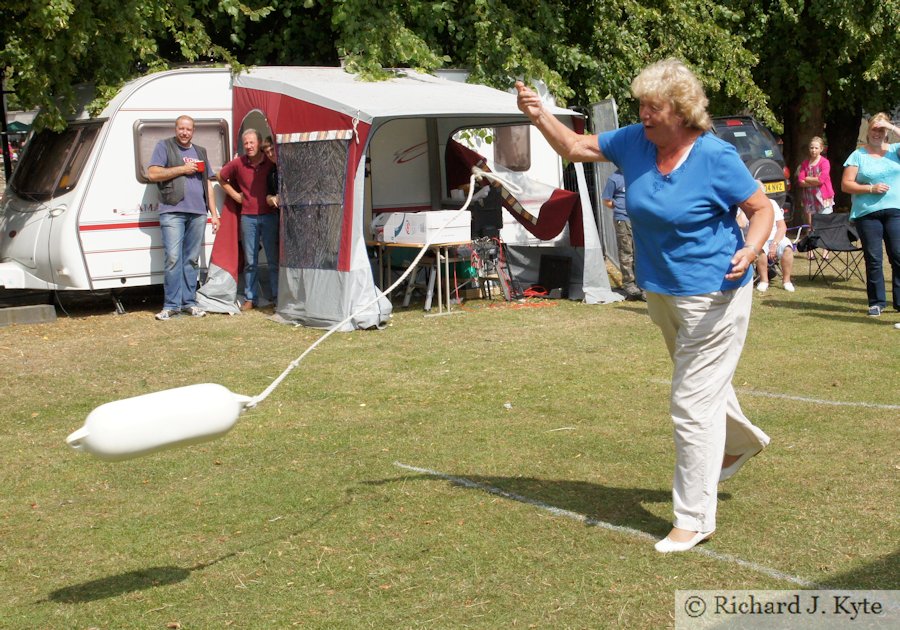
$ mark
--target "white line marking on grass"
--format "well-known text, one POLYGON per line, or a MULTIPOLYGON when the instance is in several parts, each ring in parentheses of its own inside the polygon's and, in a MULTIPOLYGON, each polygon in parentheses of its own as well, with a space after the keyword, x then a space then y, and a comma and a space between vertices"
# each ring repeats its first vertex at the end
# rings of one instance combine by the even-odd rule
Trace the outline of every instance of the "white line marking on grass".
MULTIPOLYGON (((870 408, 877 409, 900 410, 900 405, 863 402, 844 401, 840 401, 820 399, 777 393, 768 392, 747 388, 735 388, 736 393, 771 398, 791 400, 801 402, 825 405, 870 408)), ((658 384, 671 385, 671 381, 663 379, 652 379, 651 382, 658 384)))
MULTIPOLYGON (((628 527, 616 525, 575 512, 550 505, 541 501, 467 479, 424 468, 409 465, 399 462, 393 462, 396 467, 442 479, 466 488, 480 490, 490 494, 532 506, 555 515, 571 519, 588 526, 600 528, 653 542, 658 540, 649 533, 628 527)), ((692 551, 716 560, 737 565, 776 579, 787 581, 808 588, 818 588, 818 585, 805 579, 788 574, 766 566, 730 555, 716 552, 697 545, 692 551)))

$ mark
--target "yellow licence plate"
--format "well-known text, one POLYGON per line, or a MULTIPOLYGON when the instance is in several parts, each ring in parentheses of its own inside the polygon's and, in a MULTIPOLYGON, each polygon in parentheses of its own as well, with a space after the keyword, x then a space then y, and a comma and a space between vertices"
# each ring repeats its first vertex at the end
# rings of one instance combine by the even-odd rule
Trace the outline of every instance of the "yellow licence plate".
POLYGON ((773 182, 768 182, 764 183, 764 187, 767 194, 780 193, 785 191, 785 181, 775 181, 773 182))

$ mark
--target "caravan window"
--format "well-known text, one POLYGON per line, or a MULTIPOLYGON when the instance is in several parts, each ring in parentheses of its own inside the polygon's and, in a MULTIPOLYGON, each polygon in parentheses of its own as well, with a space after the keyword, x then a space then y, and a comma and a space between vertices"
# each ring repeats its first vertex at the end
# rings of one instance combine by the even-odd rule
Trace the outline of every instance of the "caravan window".
MULTIPOLYGON (((147 176, 147 170, 155 147, 159 141, 174 136, 175 120, 145 120, 137 121, 134 126, 134 137, 136 178, 143 183, 149 183, 147 176)), ((207 149, 208 158, 213 172, 217 173, 230 158, 228 147, 228 125, 224 119, 208 120, 195 119, 193 142, 207 149)))
POLYGON ((31 200, 44 201, 57 197, 73 189, 77 183, 99 132, 101 123, 70 125, 66 130, 59 132, 44 130, 33 135, 11 179, 10 187, 20 197, 31 200))
POLYGON ((521 172, 528 171, 531 166, 530 125, 507 125, 487 128, 470 128, 459 130, 454 134, 453 139, 478 153, 492 163, 499 165, 511 171, 521 172))
POLYGON ((505 126, 496 128, 496 138, 494 151, 496 163, 513 171, 523 172, 529 170, 531 165, 530 130, 530 125, 516 125, 512 126, 505 126))

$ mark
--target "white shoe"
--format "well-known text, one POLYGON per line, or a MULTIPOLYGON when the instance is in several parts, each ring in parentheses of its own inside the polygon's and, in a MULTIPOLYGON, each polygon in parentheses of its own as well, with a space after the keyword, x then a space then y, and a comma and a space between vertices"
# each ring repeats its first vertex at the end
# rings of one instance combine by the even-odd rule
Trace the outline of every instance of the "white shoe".
POLYGON ((688 551, 698 544, 710 538, 713 534, 715 530, 707 532, 696 532, 692 538, 684 542, 675 542, 667 537, 659 541, 655 545, 655 549, 659 552, 664 553, 681 552, 688 551))
POLYGON ((792 282, 785 282, 783 286, 784 290, 790 292, 795 292, 795 288, 792 282))
POLYGON ((740 455, 738 459, 730 465, 721 469, 719 480, 720 483, 735 475, 747 461, 762 451, 764 447, 757 447, 740 455))
POLYGON ((756 287, 756 290, 762 293, 766 292, 769 286, 769 282, 759 282, 756 287))

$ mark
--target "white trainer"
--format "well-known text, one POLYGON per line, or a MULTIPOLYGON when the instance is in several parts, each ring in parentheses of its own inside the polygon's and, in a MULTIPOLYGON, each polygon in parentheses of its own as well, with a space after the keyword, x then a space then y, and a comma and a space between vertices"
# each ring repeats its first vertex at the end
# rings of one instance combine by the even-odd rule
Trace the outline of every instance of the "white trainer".
POLYGON ((795 287, 792 282, 785 282, 783 286, 784 290, 790 292, 795 292, 795 287))
POLYGON ((762 293, 766 292, 769 286, 769 282, 759 282, 756 287, 756 290, 762 293))
POLYGON ((655 545, 655 549, 659 552, 664 553, 683 552, 688 551, 700 543, 711 538, 715 530, 707 532, 696 532, 692 538, 684 542, 675 542, 667 537, 659 541, 655 545))

